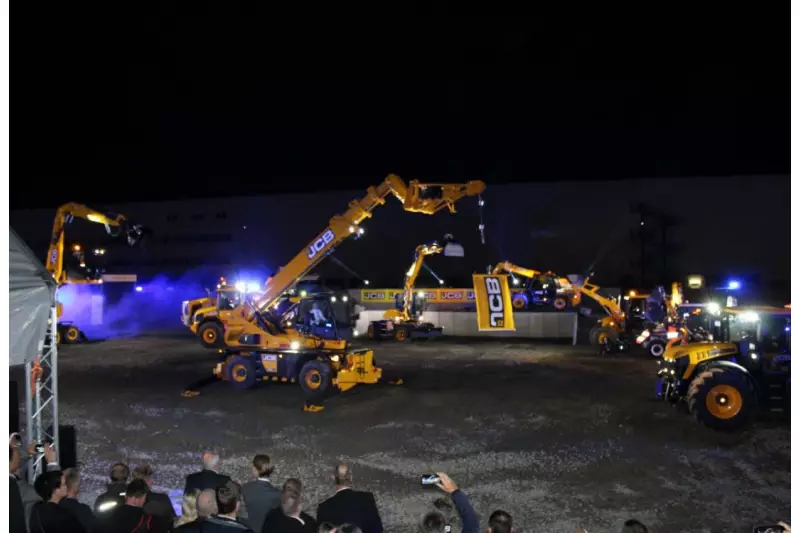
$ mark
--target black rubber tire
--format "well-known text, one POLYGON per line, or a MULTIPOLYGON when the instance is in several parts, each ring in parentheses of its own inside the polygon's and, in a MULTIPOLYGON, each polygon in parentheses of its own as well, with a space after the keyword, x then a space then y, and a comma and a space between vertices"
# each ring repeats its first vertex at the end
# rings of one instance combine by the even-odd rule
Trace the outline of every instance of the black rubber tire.
POLYGON ((600 341, 601 334, 605 333, 608 337, 609 341, 613 341, 617 340, 618 336, 618 332, 612 328, 608 327, 598 327, 597 331, 595 335, 593 344, 598 346, 602 343, 600 341))
POLYGON ((302 389, 309 399, 319 401, 332 391, 333 383, 333 372, 329 363, 319 360, 312 360, 306 362, 302 367, 298 376, 298 380, 302 389), (312 382, 319 385, 312 386, 312 382))
POLYGON ((367 338, 371 340, 378 341, 380 340, 380 328, 373 323, 368 326, 367 334, 367 338))
POLYGON ((73 326, 68 326, 64 329, 64 333, 62 336, 62 340, 67 344, 71 344, 75 343, 80 342, 81 336, 81 332, 77 327, 73 326))
POLYGON ((395 340, 402 342, 408 341, 411 339, 410 328, 403 326, 397 326, 396 324, 393 335, 395 340))
POLYGON ((734 431, 745 427, 750 421, 757 408, 757 397, 750 380, 742 371, 734 368, 712 367, 700 371, 690 384, 687 395, 687 402, 689 411, 697 421, 714 430, 734 431), (725 385, 735 388, 741 396, 742 404, 737 414, 727 419, 717 417, 709 411, 706 405, 706 398, 714 387, 719 385, 725 385))
POLYGON ((258 382, 255 366, 250 358, 245 356, 233 356, 228 361, 225 368, 225 379, 231 383, 236 388, 243 390, 253 388, 258 382))
POLYGON ((590 329, 589 334, 589 341, 591 345, 597 345, 597 336, 601 328, 599 325, 595 325, 590 329))
POLYGON ((666 348, 666 343, 661 340, 654 340, 649 343, 647 350, 648 353, 651 357, 659 359, 662 358, 666 348))
POLYGON ((198 337, 202 346, 209 349, 216 349, 221 348, 224 344, 223 337, 224 339, 224 334, 222 326, 218 322, 211 321, 201 325, 198 331, 198 337))

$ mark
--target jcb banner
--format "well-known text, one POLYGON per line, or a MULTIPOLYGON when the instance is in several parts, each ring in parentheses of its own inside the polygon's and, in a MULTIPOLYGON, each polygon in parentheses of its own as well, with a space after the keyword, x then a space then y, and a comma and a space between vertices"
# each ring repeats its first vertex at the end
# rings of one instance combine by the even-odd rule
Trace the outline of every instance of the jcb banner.
POLYGON ((508 279, 509 275, 496 275, 474 274, 473 278, 478 324, 478 330, 483 331, 511 331, 515 330, 508 279))

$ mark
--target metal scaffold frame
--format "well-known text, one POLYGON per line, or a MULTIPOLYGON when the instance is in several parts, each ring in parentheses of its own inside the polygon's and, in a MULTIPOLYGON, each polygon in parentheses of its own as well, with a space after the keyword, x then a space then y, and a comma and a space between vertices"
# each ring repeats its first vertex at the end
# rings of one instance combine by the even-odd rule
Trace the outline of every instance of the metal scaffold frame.
MULTIPOLYGON (((39 345, 39 356, 37 360, 25 362, 26 386, 26 425, 28 441, 38 443, 51 443, 58 454, 59 447, 58 438, 58 373, 57 369, 58 357, 57 330, 58 318, 56 305, 51 308, 50 317, 44 338, 39 345)), ((34 459, 28 463, 28 479, 32 481, 47 468, 43 460, 44 454, 39 448, 34 455, 34 459)))

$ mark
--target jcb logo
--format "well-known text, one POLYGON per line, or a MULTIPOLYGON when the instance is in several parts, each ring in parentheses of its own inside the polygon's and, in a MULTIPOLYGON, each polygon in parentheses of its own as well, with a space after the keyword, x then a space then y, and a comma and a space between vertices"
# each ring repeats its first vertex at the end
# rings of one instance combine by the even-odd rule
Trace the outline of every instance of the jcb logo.
POLYGON ((489 322, 491 327, 502 328, 504 327, 504 306, 503 301, 502 288, 498 278, 487 277, 485 280, 485 284, 487 292, 490 314, 490 318, 489 322))
POLYGON ((451 291, 447 292, 443 292, 440 297, 444 300, 460 300, 464 298, 464 296, 463 292, 459 291, 451 291))
POLYGON ((307 255, 309 259, 313 259, 316 255, 327 247, 334 239, 334 234, 332 230, 328 229, 309 247, 307 255))
POLYGON ((366 300, 385 300, 387 297, 385 292, 364 292, 363 295, 363 299, 366 300))

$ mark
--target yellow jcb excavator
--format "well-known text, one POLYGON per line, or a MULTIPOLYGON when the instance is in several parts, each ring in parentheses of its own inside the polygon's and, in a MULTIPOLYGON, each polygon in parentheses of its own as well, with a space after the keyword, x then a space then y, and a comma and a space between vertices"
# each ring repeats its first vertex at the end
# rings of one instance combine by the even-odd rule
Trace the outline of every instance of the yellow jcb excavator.
POLYGON ((386 311, 382 320, 372 321, 368 327, 368 338, 375 340, 388 339, 403 341, 414 338, 429 338, 441 336, 443 328, 421 321, 421 315, 419 298, 415 297, 415 283, 427 256, 443 253, 446 257, 464 257, 464 248, 454 241, 451 235, 446 235, 442 243, 436 241, 416 247, 414 262, 406 273, 403 293, 398 295, 397 308, 386 311))
MULTIPOLYGON (((381 378, 381 369, 374 366, 372 350, 349 350, 346 341, 339 338, 324 338, 316 333, 320 328, 335 329, 335 322, 325 320, 333 315, 329 299, 309 298, 301 301, 293 321, 271 313, 281 297, 347 238, 360 236, 364 231, 360 224, 372 215, 372 211, 386 202, 386 197, 392 195, 402 202, 404 211, 432 215, 444 209, 455 212, 455 202, 467 196, 480 196, 486 185, 480 181, 457 184, 429 184, 412 181, 407 185, 400 177, 390 174, 379 186, 369 188, 363 199, 351 201, 345 212, 330 219, 329 225, 267 282, 264 291, 231 310, 220 310, 216 322, 207 324, 205 328, 214 327, 224 343, 225 361, 216 366, 214 374, 242 388, 248 388, 263 380, 299 381, 306 394, 319 397, 334 387, 344 391, 360 383, 375 383, 381 378)), ((198 331, 202 336, 204 329, 198 331)))
MULTIPOLYGON (((65 234, 65 228, 75 218, 81 218, 90 222, 104 225, 107 233, 114 238, 122 238, 132 247, 140 245, 144 238, 149 235, 150 231, 142 225, 132 224, 122 215, 113 215, 101 213, 81 204, 73 203, 67 203, 58 208, 54 221, 48 253, 45 262, 46 267, 56 281, 59 287, 68 284, 101 284, 103 279, 95 274, 79 278, 75 277, 68 277, 67 269, 64 264, 65 234)), ((78 327, 70 323, 62 323, 57 324, 57 336, 58 342, 74 343, 85 337, 78 327)), ((78 255, 81 268, 86 268, 84 251, 80 244, 74 244, 72 248, 72 253, 78 255)), ((63 309, 62 305, 58 304, 57 315, 60 320, 63 309)))

